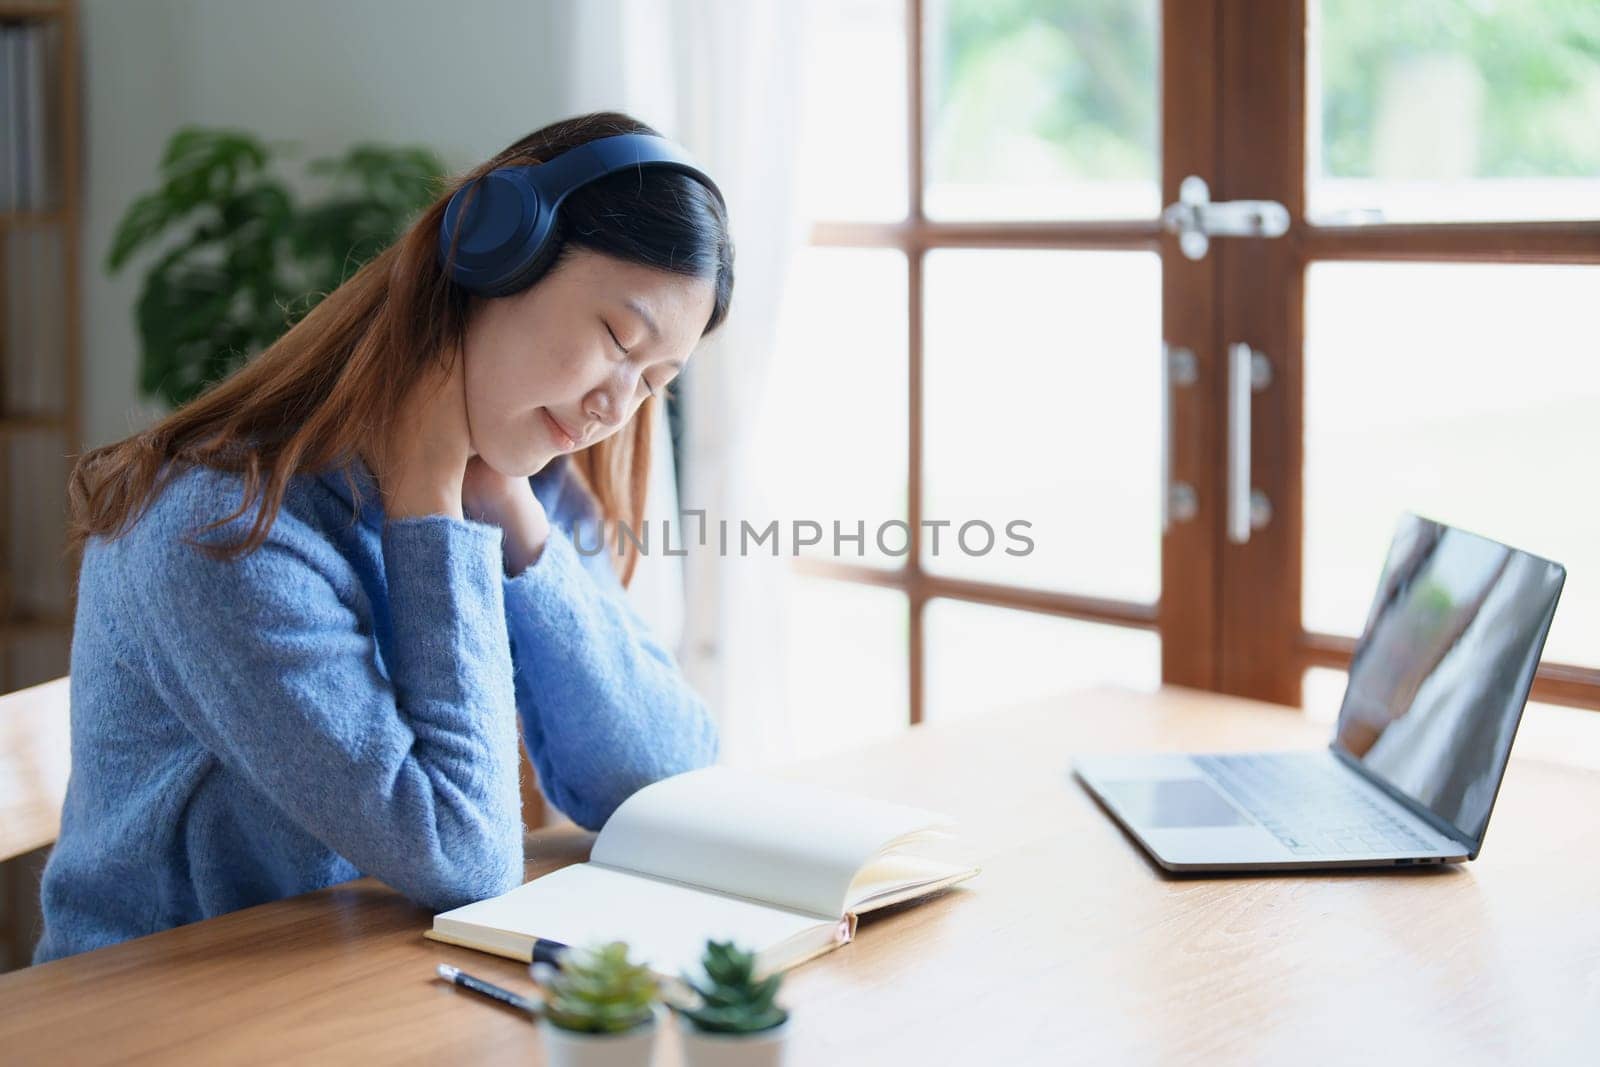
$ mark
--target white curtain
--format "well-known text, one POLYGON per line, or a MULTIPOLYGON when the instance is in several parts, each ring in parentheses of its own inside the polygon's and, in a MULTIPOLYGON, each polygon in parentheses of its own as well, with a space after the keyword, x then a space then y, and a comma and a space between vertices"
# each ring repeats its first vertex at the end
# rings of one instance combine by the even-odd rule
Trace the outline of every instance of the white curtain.
MULTIPOLYGON (((666 639, 675 637, 684 671, 719 719, 724 763, 758 765, 784 759, 790 749, 784 681, 785 560, 737 553, 740 519, 762 528, 774 516, 758 473, 745 463, 773 350, 780 299, 792 258, 805 237, 794 182, 801 113, 806 4, 774 0, 568 0, 555 23, 564 39, 566 115, 605 109, 625 111, 681 143, 715 179, 728 202, 736 259, 732 310, 724 325, 700 345, 682 382, 685 421, 682 496, 671 500, 671 454, 662 446, 652 484, 651 528, 681 507, 706 511, 707 545, 690 544, 687 557, 651 556, 642 560, 631 591, 640 609, 666 639), (719 556, 718 521, 728 523, 730 551, 719 556)), ((674 527, 674 545, 699 533, 694 520, 674 527)))

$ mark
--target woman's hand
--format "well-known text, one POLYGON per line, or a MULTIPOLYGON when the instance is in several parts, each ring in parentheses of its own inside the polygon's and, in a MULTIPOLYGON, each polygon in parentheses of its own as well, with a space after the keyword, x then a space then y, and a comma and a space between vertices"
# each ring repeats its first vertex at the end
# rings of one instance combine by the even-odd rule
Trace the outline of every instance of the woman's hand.
POLYGON ((443 514, 462 519, 463 485, 467 462, 474 457, 466 408, 463 362, 458 353, 450 372, 432 372, 417 383, 402 405, 400 412, 385 436, 377 442, 377 465, 373 469, 378 479, 386 515, 398 518, 443 514))
POLYGON ((475 454, 466 464, 462 488, 461 503, 465 518, 499 526, 504 534, 504 556, 506 575, 516 577, 537 559, 549 536, 549 522, 544 508, 533 492, 528 479, 501 475, 475 454))
POLYGON ((441 514, 500 526, 504 534, 503 551, 507 575, 515 576, 536 560, 549 536, 549 522, 527 479, 505 477, 486 464, 473 448, 466 406, 463 359, 458 353, 449 372, 435 371, 425 376, 410 393, 388 434, 378 442, 377 475, 387 516, 399 518, 441 514))

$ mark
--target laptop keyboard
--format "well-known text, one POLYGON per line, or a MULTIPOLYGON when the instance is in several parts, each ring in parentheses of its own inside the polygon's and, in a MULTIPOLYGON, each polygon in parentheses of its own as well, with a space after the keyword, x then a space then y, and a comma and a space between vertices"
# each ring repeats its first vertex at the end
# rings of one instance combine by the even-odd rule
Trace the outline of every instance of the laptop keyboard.
POLYGON ((1324 856, 1377 852, 1430 850, 1430 846, 1352 782, 1325 755, 1314 753, 1276 753, 1199 756, 1192 759, 1228 791, 1229 796, 1297 855, 1324 856))

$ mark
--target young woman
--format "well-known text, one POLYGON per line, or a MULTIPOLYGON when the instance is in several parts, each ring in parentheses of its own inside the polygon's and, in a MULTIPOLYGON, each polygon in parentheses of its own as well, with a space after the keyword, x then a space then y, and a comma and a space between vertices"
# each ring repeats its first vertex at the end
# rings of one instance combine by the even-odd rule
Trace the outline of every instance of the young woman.
MULTIPOLYGON (((366 874, 435 911, 505 891, 523 880, 517 718, 546 795, 582 827, 597 828, 626 796, 654 780, 714 762, 718 738, 704 706, 622 596, 638 553, 615 525, 641 522, 655 401, 730 306, 733 256, 723 206, 706 183, 668 166, 638 166, 588 182, 561 203, 549 259, 515 291, 485 298, 456 283, 439 251, 448 195, 255 360, 149 430, 82 456, 71 478, 72 540, 84 548, 71 657, 72 769, 59 839, 42 879, 45 928, 36 963, 366 874)), ((463 178, 463 185, 498 168, 547 162, 597 138, 654 131, 622 114, 597 112, 536 131, 463 178)))

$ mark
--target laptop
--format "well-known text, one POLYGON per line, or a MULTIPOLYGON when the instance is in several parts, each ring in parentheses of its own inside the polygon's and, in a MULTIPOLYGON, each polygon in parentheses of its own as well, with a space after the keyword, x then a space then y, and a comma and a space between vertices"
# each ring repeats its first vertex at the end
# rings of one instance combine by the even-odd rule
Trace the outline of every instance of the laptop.
POLYGON ((1566 574, 1562 565, 1409 513, 1394 536, 1363 632, 1357 643, 1332 741, 1326 750, 1203 754, 1157 753, 1084 756, 1074 761, 1074 772, 1116 820, 1165 868, 1176 872, 1392 866, 1462 862, 1477 857, 1566 574))

